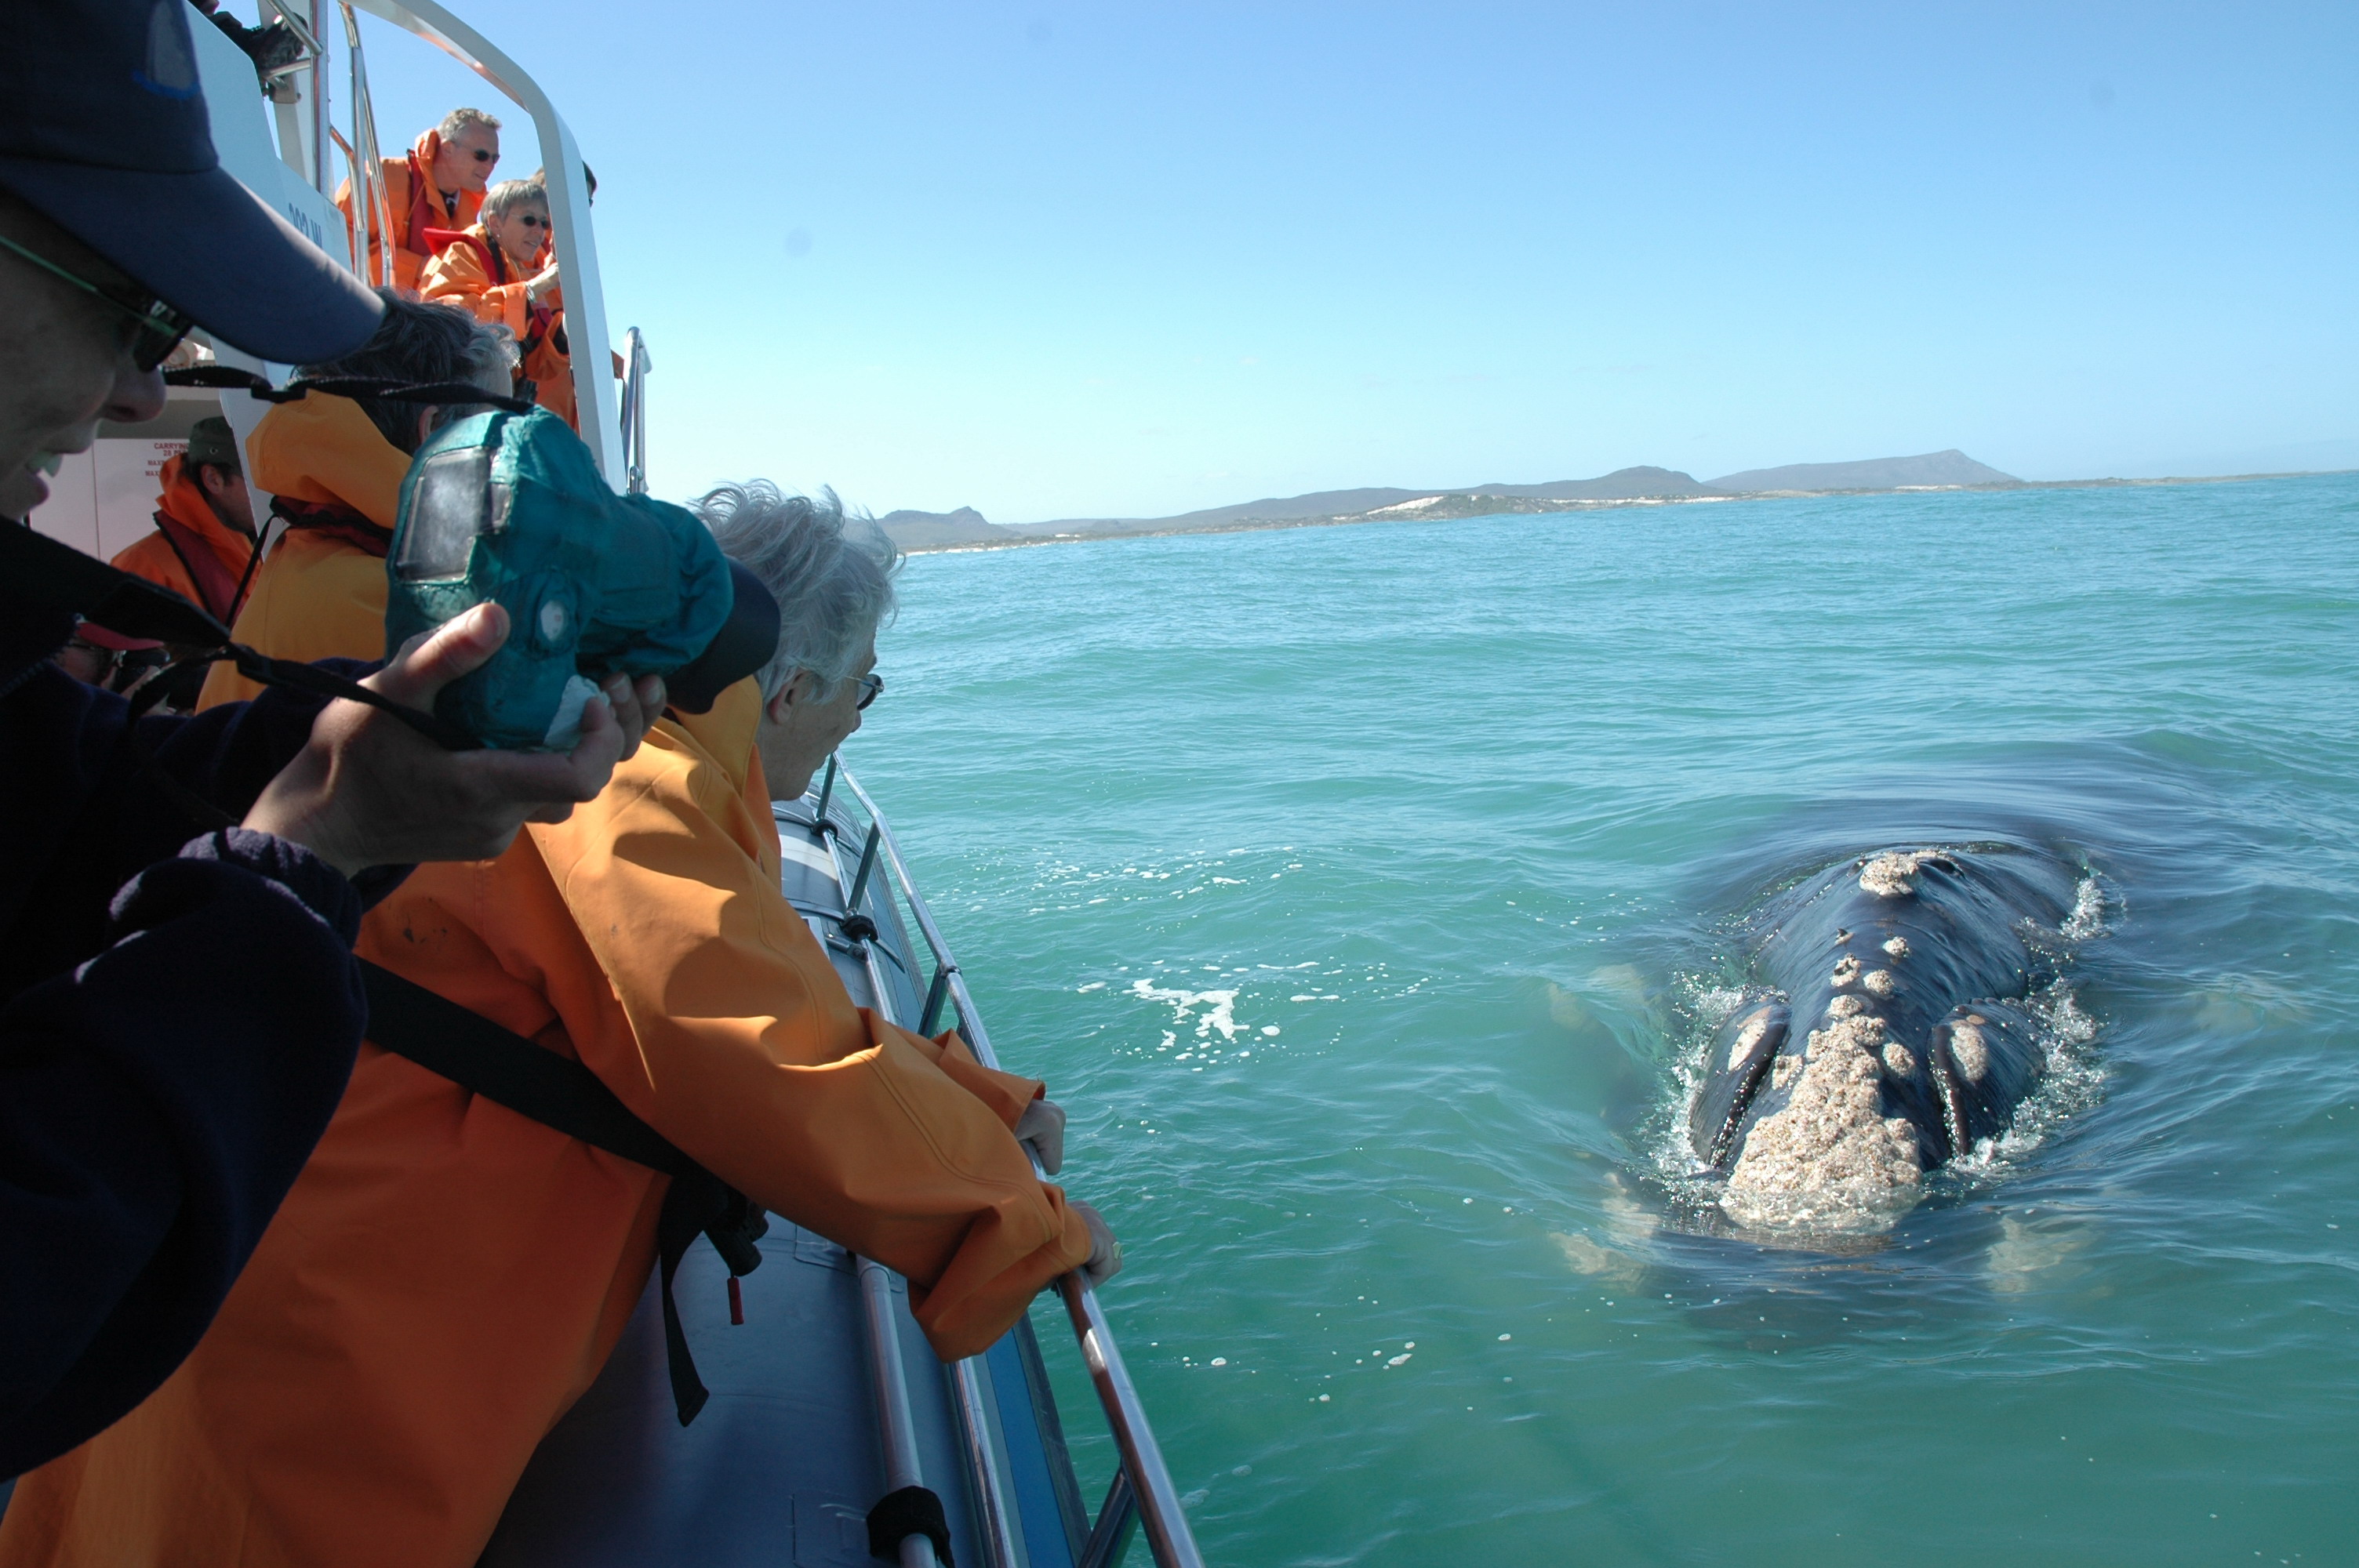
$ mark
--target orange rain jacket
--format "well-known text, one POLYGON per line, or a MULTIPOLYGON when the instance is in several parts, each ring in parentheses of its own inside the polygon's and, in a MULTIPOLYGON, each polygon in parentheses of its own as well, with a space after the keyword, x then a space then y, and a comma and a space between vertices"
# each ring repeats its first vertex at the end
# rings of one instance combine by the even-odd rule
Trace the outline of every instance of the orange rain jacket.
POLYGON ((255 541, 220 519, 182 454, 169 459, 161 469, 157 532, 139 540, 113 557, 113 566, 181 594, 226 622, 235 615, 238 585, 245 580, 255 541))
MULTIPOLYGON (((405 1059, 366 1044, 338 1115, 201 1346, 165 1386, 116 1427, 21 1481, 0 1531, 0 1566, 172 1563, 465 1568, 475 1561, 537 1442, 598 1373, 649 1278, 665 1178, 475 1097, 405 1059)), ((980 1067, 952 1034, 926 1041, 853 1006, 819 944, 778 889, 778 848, 753 741, 760 702, 749 680, 701 717, 661 722, 599 797, 560 826, 535 826, 496 861, 422 867, 364 923, 360 952, 595 1071, 636 1113, 756 1202, 905 1272, 919 1323, 944 1357, 978 1353, 1013 1323, 1039 1287, 1086 1258, 1087 1230, 1056 1187, 1038 1182, 1009 1131, 1038 1085, 980 1067)), ((793 1333, 756 1317, 737 1332, 793 1333)))
POLYGON ((558 345, 564 341, 561 311, 546 307, 535 308, 527 300, 527 277, 522 277, 479 222, 449 239, 425 268, 419 285, 424 297, 465 308, 484 324, 506 326, 521 348, 520 373, 535 383, 535 401, 579 428, 570 358, 558 345))
MULTIPOLYGON (((381 160, 387 203, 395 229, 395 282, 399 288, 416 294, 423 272, 437 248, 424 236, 427 228, 459 229, 476 222, 485 192, 467 190, 458 192, 453 204, 448 206, 431 180, 432 165, 442 146, 439 131, 429 129, 419 137, 412 150, 402 157, 381 160)), ((376 277, 383 233, 373 215, 369 236, 370 278, 376 277)), ((349 177, 339 188, 335 200, 352 231, 354 209, 349 177)))
MULTIPOLYGON (((281 510, 319 517, 339 511, 350 515, 348 525, 293 525, 266 557, 232 632, 237 640, 272 656, 306 662, 329 657, 380 658, 385 654, 383 625, 387 596, 384 545, 365 533, 374 527, 388 540, 397 517, 399 485, 412 460, 392 445, 352 400, 316 393, 267 412, 247 443, 248 472, 255 485, 278 497, 281 510)), ((262 689, 223 662, 212 666, 200 697, 199 708, 254 697, 262 689)))

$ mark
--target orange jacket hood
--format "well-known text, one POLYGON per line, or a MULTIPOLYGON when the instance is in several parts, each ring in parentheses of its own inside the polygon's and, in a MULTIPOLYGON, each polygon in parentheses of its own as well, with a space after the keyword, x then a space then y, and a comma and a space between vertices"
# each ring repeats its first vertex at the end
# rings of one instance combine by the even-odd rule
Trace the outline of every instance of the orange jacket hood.
MULTIPOLYGON (((270 656, 305 662, 330 657, 380 659, 386 653, 386 577, 384 561, 326 533, 299 527, 288 531, 265 557, 233 629, 236 639, 270 656)), ((258 488, 296 501, 347 506, 388 530, 397 520, 399 486, 411 460, 390 444, 355 403, 345 398, 317 394, 270 409, 247 442, 248 471, 258 488)), ((262 689, 226 662, 212 666, 200 696, 199 708, 253 698, 262 689)))
POLYGON ((224 592, 209 592, 198 582, 172 541, 160 530, 145 536, 115 556, 112 565, 177 592, 226 619, 234 615, 234 607, 226 601, 246 572, 253 547, 252 540, 219 518, 182 454, 168 460, 159 473, 158 510, 195 538, 217 568, 206 573, 211 581, 228 584, 224 592))
POLYGON ((247 442, 248 470, 259 489, 299 502, 348 506, 382 528, 392 529, 397 520, 399 487, 412 459, 391 444, 352 399, 316 394, 271 408, 247 442))

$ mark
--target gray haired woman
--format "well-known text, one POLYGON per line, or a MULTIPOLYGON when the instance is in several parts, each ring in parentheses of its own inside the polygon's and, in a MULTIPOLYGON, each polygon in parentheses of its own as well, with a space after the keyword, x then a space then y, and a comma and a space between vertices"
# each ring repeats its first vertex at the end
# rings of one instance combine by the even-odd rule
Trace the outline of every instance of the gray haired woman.
POLYGON ((777 600, 781 633, 776 654, 757 674, 764 705, 756 740, 765 776, 773 798, 799 799, 819 766, 862 724, 862 713, 883 689, 884 679, 875 674, 875 638, 895 606, 893 578, 902 560, 898 550, 873 520, 846 514, 832 490, 815 498, 785 494, 772 482, 758 480, 716 487, 690 503, 728 555, 753 572, 777 600))

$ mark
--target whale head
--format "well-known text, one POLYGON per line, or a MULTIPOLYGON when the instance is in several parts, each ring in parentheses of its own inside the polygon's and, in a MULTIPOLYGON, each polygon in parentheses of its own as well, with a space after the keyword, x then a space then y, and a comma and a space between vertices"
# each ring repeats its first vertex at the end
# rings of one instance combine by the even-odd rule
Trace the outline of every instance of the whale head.
POLYGON ((1724 1178, 1718 1204, 1745 1230, 1838 1234, 1886 1228, 1920 1198, 1929 1172, 1965 1157, 2000 1132, 2045 1065, 2039 1028, 2025 1004, 2029 989, 2046 978, 2043 959, 2025 942, 2027 929, 2054 925, 2068 906, 2072 877, 2060 863, 2027 851, 1886 849, 1831 867, 1772 905, 1754 957, 1758 980, 1714 1033, 1689 1115, 1691 1143, 1705 1169, 1724 1178))

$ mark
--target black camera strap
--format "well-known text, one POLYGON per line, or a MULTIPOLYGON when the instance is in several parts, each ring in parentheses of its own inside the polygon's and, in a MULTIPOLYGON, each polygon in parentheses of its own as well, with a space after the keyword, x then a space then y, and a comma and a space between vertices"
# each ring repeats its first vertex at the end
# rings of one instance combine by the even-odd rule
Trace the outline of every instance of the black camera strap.
POLYGON ((244 392, 261 402, 283 404, 299 400, 313 392, 355 399, 365 397, 386 401, 449 406, 483 404, 518 415, 530 413, 536 406, 529 398, 492 393, 470 382, 408 383, 390 378, 351 376, 298 377, 278 388, 259 373, 238 367, 212 363, 178 368, 162 373, 167 384, 244 392))
POLYGON ((697 1372, 674 1298, 673 1279, 688 1249, 701 1233, 711 1240, 730 1271, 733 1318, 736 1318, 736 1280, 763 1261, 756 1242, 768 1228, 761 1210, 696 1162, 629 1109, 592 1071, 384 968, 360 960, 369 1006, 368 1040, 495 1103, 581 1141, 672 1177, 658 1222, 658 1265, 669 1377, 679 1422, 688 1425, 711 1397, 697 1372))

